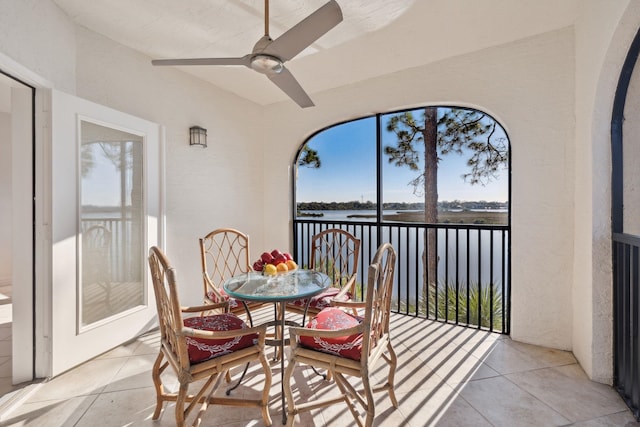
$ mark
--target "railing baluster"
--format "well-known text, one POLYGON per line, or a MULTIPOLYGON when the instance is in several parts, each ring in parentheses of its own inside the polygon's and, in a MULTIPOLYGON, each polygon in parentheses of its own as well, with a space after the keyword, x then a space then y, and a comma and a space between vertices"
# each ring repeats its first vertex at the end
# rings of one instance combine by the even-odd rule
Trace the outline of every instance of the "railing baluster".
MULTIPOLYGON (((449 228, 445 228, 445 239, 444 262, 445 266, 444 289, 444 301, 445 321, 449 322, 449 276, 449 253, 448 249, 449 243, 449 228)), ((436 284, 438 283, 436 278, 436 284)))
POLYGON ((467 325, 471 324, 471 311, 469 308, 469 302, 471 286, 471 230, 467 230, 467 269, 466 267, 467 275, 467 281, 466 285, 467 285, 466 301, 467 307, 466 305, 467 315, 467 325))
POLYGON ((394 311, 407 315, 416 316, 488 330, 508 333, 509 322, 510 274, 509 227, 500 225, 452 224, 432 224, 365 221, 328 221, 295 218, 294 222, 295 232, 294 250, 297 261, 303 265, 308 264, 310 237, 327 228, 333 227, 345 229, 360 238, 362 243, 359 260, 358 279, 361 296, 365 291, 367 265, 379 244, 386 240, 393 244, 398 254, 396 274, 394 278, 394 311), (429 285, 425 280, 431 278, 435 280, 434 286, 429 285), (428 262, 431 257, 436 257, 435 267, 428 262), (470 298, 473 292, 478 292, 478 298, 470 298), (443 244, 441 249, 438 245, 441 239, 443 244))
POLYGON ((459 292, 459 267, 458 265, 460 256, 459 253, 459 232, 460 230, 456 228, 455 231, 455 289, 456 295, 455 314, 456 324, 459 324, 459 296, 458 298, 459 292))
POLYGON ((494 324, 493 313, 494 315, 494 303, 493 299, 494 295, 494 269, 493 265, 494 261, 494 232, 490 230, 490 254, 489 252, 490 260, 489 266, 490 270, 489 275, 490 279, 489 284, 489 305, 490 303, 489 318, 490 318, 489 327, 490 331, 494 330, 493 326, 494 324))
MULTIPOLYGON (((502 267, 501 294, 503 297, 501 303, 502 325, 506 325, 506 321, 505 292, 505 286, 507 274, 506 267, 506 263, 502 263, 502 267)), ((506 233, 503 229, 501 232, 501 255, 504 260, 505 249, 506 245, 506 241, 505 236, 506 233)), ((508 332, 508 327, 503 326, 503 331, 505 328, 508 332)))
POLYGON ((478 299, 477 297, 478 304, 477 313, 478 311, 477 326, 479 330, 482 326, 482 315, 481 317, 482 309, 482 297, 481 299, 482 291, 482 276, 481 272, 482 262, 482 253, 481 249, 482 235, 482 230, 478 230, 478 288, 477 293, 478 291, 478 299))

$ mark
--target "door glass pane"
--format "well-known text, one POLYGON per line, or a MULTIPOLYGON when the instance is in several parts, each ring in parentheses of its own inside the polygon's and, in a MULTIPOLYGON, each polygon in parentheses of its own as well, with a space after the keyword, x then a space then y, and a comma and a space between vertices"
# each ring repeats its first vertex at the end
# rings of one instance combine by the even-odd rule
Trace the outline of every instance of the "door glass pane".
POLYGON ((81 260, 79 293, 80 297, 79 311, 81 327, 103 320, 145 303, 144 278, 144 260, 142 252, 142 243, 144 239, 143 166, 143 137, 86 121, 81 121, 81 147, 80 228, 81 238, 79 259, 81 260))

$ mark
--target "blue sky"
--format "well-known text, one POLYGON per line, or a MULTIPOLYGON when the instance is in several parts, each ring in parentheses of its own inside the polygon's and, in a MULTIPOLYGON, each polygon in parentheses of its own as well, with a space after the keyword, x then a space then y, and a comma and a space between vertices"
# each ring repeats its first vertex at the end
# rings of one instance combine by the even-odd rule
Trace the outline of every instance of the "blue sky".
POLYGON ((81 201, 82 205, 108 206, 120 206, 120 173, 111 161, 103 155, 98 144, 89 144, 86 149, 92 150, 94 163, 87 175, 82 178, 81 189, 81 201))
MULTIPOLYGON (((296 202, 321 201, 325 202, 364 201, 376 201, 376 176, 375 117, 369 117, 330 128, 314 136, 309 142, 310 147, 318 151, 322 164, 319 169, 303 167, 298 168, 296 202)), ((506 169, 501 172, 498 179, 485 186, 479 185, 471 185, 462 179, 461 175, 469 170, 466 164, 468 156, 453 153, 443 157, 438 166, 439 201, 459 200, 464 201, 484 200, 489 201, 506 201, 508 197, 508 178, 506 169)), ((390 164, 386 155, 383 161, 383 186, 384 202, 422 202, 424 197, 415 195, 409 182, 417 176, 418 172, 390 164)), ((383 146, 394 144, 395 136, 383 130, 383 146)))

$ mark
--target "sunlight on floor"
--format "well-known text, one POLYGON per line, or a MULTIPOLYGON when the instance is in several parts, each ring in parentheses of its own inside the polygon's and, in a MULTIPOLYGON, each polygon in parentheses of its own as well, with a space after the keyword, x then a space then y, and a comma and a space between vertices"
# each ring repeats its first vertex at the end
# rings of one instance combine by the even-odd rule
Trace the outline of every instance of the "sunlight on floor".
POLYGON ((0 397, 15 389, 12 383, 12 312, 11 285, 0 286, 0 397))
MULTIPOLYGON (((506 336, 394 314, 391 320, 394 346, 399 360, 395 384, 399 407, 395 410, 386 394, 376 396, 376 426, 475 426, 530 425, 538 426, 561 425, 637 425, 630 411, 612 388, 589 380, 571 353, 519 343, 506 336)), ((166 404, 159 421, 150 420, 156 402, 150 371, 158 351, 159 335, 156 330, 42 384, 19 404, 0 415, 3 426, 56 425, 119 427, 130 425, 156 427, 175 426, 173 404, 166 404)), ((258 409, 212 406, 205 415, 202 425, 235 427, 264 425, 258 409)), ((293 382, 294 398, 301 399, 320 395, 326 397, 339 392, 333 382, 326 381, 305 366, 294 370, 293 382)), ((353 418, 345 405, 335 406, 297 416, 294 425, 319 427, 353 425, 353 418)), ((281 423, 280 379, 280 363, 272 360, 273 350, 268 351, 273 377, 270 399, 270 411, 274 427, 281 423)), ((256 394, 263 376, 259 364, 252 364, 244 381, 233 393, 237 395, 256 394)), ((274 310, 268 307, 253 318, 258 324, 271 319, 274 310)), ((381 363, 371 375, 378 380, 385 378, 385 367, 381 363)), ((169 388, 176 387, 176 378, 166 371, 169 388)))

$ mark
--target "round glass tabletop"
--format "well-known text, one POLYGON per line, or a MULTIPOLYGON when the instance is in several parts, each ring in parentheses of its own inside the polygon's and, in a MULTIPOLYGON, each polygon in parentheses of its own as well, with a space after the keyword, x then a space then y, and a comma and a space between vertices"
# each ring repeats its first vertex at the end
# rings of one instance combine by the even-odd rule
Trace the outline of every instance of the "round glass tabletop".
POLYGON ((326 274, 310 270, 298 269, 293 271, 270 276, 257 272, 242 273, 231 278, 223 284, 224 291, 229 295, 235 298, 248 301, 273 302, 296 300, 312 296, 322 292, 330 286, 330 279, 326 274))

